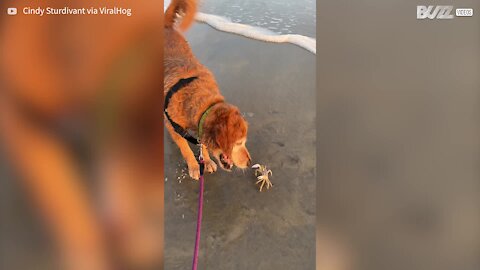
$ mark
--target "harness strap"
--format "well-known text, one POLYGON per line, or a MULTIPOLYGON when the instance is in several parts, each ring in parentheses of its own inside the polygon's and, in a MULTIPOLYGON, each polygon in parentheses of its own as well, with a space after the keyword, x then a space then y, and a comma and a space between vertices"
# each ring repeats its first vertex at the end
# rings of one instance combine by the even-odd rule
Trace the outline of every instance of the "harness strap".
POLYGON ((208 115, 212 108, 220 102, 216 103, 215 103, 209 106, 202 115, 199 121, 198 128, 198 137, 199 141, 201 140, 203 133, 203 125, 208 115))
POLYGON ((168 113, 167 109, 171 98, 174 94, 194 80, 198 77, 191 77, 186 79, 180 79, 167 93, 165 99, 164 108, 164 112, 167 118, 176 132, 188 141, 193 144, 200 145, 201 143, 201 138, 203 134, 203 124, 207 116, 213 107, 217 104, 223 101, 214 103, 207 108, 203 113, 199 121, 198 128, 198 138, 193 137, 186 129, 182 127, 177 123, 173 121, 168 113))
POLYGON ((177 133, 191 143, 194 144, 198 145, 200 143, 198 139, 193 137, 186 129, 182 127, 177 123, 173 121, 168 113, 168 110, 167 110, 170 100, 174 93, 178 92, 180 89, 186 86, 197 78, 198 77, 189 77, 191 78, 181 79, 174 85, 169 89, 165 98, 164 107, 164 112, 167 118, 171 124, 175 131, 177 133))

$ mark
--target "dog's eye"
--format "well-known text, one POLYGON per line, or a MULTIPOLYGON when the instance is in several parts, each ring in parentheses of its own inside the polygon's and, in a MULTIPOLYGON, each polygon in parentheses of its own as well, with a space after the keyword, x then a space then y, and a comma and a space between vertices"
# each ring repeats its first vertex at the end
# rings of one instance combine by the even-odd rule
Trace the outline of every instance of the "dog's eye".
POLYGON ((243 145, 242 144, 242 142, 238 142, 234 145, 239 146, 243 145))

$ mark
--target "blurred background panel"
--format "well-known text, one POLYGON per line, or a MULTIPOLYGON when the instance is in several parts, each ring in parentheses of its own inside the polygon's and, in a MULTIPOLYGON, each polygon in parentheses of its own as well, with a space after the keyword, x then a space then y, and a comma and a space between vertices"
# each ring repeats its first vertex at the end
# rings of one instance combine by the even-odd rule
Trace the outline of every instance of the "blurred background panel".
POLYGON ((317 81, 319 89, 317 96, 317 134, 318 138, 317 161, 317 270, 357 269, 374 270, 387 269, 391 270, 416 269, 428 270, 467 269, 480 269, 480 33, 480 2, 471 0, 449 1, 320 1, 318 7, 318 44, 317 81), (441 20, 420 20, 416 18, 417 5, 452 5, 456 8, 472 8, 478 13, 470 17, 441 20))
POLYGON ((9 0, 0 2, 0 269, 77 269, 81 270, 126 269, 160 269, 163 264, 163 94, 162 1, 138 1, 52 0, 38 1, 9 0), (70 15, 47 15, 48 8, 61 12, 70 12, 70 15), (7 8, 17 8, 17 15, 7 15, 7 8), (89 10, 96 9, 98 15, 88 15, 89 10), (44 16, 31 14, 41 9, 44 16), (73 15, 80 12, 87 14, 73 15))

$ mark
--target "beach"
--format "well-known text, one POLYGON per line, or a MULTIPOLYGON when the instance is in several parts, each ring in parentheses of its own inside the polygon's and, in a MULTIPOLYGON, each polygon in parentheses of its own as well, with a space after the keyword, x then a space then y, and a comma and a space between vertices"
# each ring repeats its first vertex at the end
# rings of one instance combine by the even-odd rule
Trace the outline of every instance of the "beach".
MULTIPOLYGON (((278 269, 315 269, 315 68, 315 55, 295 45, 267 43, 217 31, 206 25, 197 23, 186 33, 186 37, 196 57, 213 72, 221 90, 227 101, 239 107, 249 124, 249 131, 247 145, 254 163, 266 164, 273 172, 271 179, 274 188, 260 193, 255 183, 256 179, 251 169, 241 170, 237 169, 230 173, 221 170, 205 176, 205 197, 199 263, 199 269, 257 269, 261 270, 278 269)), ((165 144, 165 270, 190 269, 192 261, 197 211, 198 182, 189 178, 186 165, 177 147, 166 132, 165 144)))

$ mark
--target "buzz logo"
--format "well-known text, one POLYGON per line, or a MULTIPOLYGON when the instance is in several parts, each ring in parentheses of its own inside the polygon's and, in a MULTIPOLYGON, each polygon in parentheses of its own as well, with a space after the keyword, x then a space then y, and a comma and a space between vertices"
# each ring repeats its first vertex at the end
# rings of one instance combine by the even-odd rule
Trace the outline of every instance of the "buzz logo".
POLYGON ((435 6, 431 5, 429 6, 417 6, 417 19, 453 19, 454 15, 452 14, 453 8, 453 6, 435 6))

